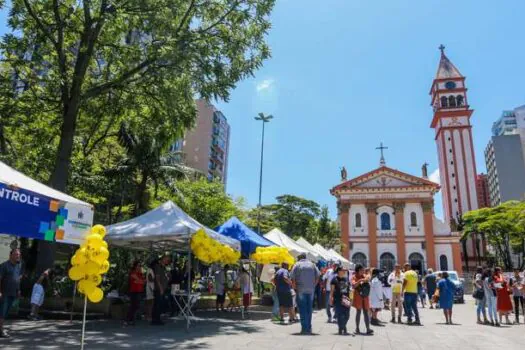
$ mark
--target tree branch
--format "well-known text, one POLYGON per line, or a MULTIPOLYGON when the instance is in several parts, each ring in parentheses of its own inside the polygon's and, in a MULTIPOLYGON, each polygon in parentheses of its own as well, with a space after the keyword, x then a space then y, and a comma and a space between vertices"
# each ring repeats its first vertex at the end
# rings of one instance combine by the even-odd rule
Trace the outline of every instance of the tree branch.
POLYGON ((205 33, 212 29, 223 22, 226 17, 230 15, 239 5, 240 4, 240 0, 238 1, 236 1, 231 8, 220 17, 217 21, 206 28, 198 31, 200 33, 205 33))
POLYGON ((24 0, 24 4, 28 12, 32 19, 36 22, 37 26, 43 33, 53 44, 56 48, 57 43, 51 33, 34 11, 34 10, 28 0, 24 0))

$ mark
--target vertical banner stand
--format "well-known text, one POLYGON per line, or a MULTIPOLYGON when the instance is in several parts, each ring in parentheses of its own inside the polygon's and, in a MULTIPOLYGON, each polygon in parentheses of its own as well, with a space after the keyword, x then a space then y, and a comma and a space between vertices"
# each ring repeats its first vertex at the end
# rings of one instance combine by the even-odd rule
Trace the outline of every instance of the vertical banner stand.
POLYGON ((85 330, 86 318, 87 300, 87 296, 85 296, 84 302, 83 319, 82 326, 81 345, 81 350, 85 349, 84 348, 85 330))

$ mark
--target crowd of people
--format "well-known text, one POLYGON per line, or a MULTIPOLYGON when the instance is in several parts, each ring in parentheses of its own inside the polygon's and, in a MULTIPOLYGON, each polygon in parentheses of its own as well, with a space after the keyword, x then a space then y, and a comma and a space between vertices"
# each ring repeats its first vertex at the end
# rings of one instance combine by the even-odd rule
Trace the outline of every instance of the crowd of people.
POLYGON ((477 323, 499 327, 503 322, 504 317, 507 325, 514 324, 519 324, 519 318, 520 310, 525 317, 525 280, 520 274, 520 270, 514 270, 512 277, 509 278, 504 275, 501 268, 497 267, 495 269, 478 267, 474 280, 474 291, 473 296, 476 300, 477 308, 477 323), (515 320, 512 323, 509 317, 514 309, 515 320))

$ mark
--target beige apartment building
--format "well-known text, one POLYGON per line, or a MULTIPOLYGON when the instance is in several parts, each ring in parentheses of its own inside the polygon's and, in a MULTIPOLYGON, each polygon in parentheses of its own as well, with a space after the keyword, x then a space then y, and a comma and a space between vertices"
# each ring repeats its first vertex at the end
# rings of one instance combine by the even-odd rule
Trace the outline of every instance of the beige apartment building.
POLYGON ((177 141, 170 147, 170 151, 175 152, 182 152, 184 163, 188 166, 198 170, 210 180, 215 179, 219 179, 225 186, 227 182, 228 159, 230 132, 230 127, 225 116, 210 103, 204 100, 200 99, 196 101, 198 113, 195 126, 185 134, 184 138, 177 141))

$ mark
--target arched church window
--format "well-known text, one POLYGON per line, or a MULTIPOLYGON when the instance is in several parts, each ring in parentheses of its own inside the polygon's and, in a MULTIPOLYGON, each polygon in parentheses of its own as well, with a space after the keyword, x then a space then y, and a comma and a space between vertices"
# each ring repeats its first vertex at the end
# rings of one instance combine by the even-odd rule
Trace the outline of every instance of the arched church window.
POLYGON ((382 269, 388 272, 394 271, 395 259, 394 255, 388 252, 386 252, 380 255, 380 269, 382 269))
POLYGON ((362 227, 361 218, 361 214, 359 213, 358 212, 355 216, 355 227, 359 227, 358 228, 362 227))
POLYGON ((412 227, 414 227, 418 225, 417 222, 417 216, 415 212, 411 212, 410 217, 410 222, 412 227))
POLYGON ((419 274, 422 274, 424 270, 424 260, 423 256, 419 253, 413 252, 415 253, 410 254, 408 259, 411 266, 415 267, 415 270, 419 272, 419 274))
POLYGON ((443 271, 448 271, 448 259, 446 255, 441 255, 439 259, 440 263, 440 270, 443 271))
POLYGON ((456 107, 456 101, 455 96, 449 96, 448 100, 449 106, 450 107, 456 107))
POLYGON ((362 265, 363 266, 367 266, 367 260, 366 255, 360 252, 359 252, 352 254, 352 262, 357 265, 358 264, 362 265))
POLYGON ((459 107, 463 106, 464 102, 464 98, 463 95, 457 95, 456 99, 456 103, 458 107, 459 107))
POLYGON ((442 96, 444 97, 441 97, 441 107, 443 108, 447 108, 448 106, 448 100, 446 96, 442 96))
POLYGON ((381 230, 391 230, 390 215, 387 213, 382 213, 380 217, 381 225, 381 230))

